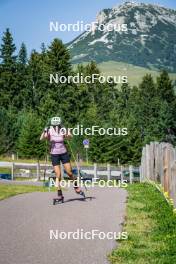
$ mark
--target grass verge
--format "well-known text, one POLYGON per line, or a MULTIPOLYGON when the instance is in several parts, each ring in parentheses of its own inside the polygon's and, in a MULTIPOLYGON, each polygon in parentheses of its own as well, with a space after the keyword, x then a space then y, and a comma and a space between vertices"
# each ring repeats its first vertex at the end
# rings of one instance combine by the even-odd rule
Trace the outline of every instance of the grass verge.
POLYGON ((153 186, 144 182, 143 184, 137 184, 129 185, 127 190, 129 195, 127 203, 127 215, 123 230, 128 233, 128 240, 121 240, 118 248, 113 250, 111 254, 108 256, 111 263, 115 264, 119 263, 124 264, 167 264, 176 263, 176 217, 173 212, 173 208, 166 201, 159 191, 153 186))
POLYGON ((14 195, 20 194, 32 192, 36 192, 41 191, 39 192, 44 192, 48 191, 48 189, 47 187, 39 186, 23 185, 1 184, 0 185, 0 200, 2 200, 11 196, 16 196, 14 195))

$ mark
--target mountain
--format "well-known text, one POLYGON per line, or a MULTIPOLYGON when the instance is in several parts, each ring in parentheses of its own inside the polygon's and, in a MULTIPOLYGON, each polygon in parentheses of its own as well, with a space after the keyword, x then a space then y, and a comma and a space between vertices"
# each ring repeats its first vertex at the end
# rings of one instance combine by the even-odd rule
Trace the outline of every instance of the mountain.
POLYGON ((99 30, 98 27, 94 28, 90 31, 86 31, 67 45, 72 55, 72 63, 76 64, 77 63, 87 62, 93 60, 99 63, 110 61, 122 62, 148 68, 153 70, 160 69, 166 69, 170 72, 176 72, 176 10, 169 9, 161 6, 149 4, 131 2, 127 2, 111 9, 104 9, 100 11, 96 18, 97 25, 101 24, 106 25, 105 30, 99 30), (117 30, 118 26, 123 24, 127 24, 127 31, 117 30), (108 26, 109 24, 113 25, 112 29, 108 31, 108 26))

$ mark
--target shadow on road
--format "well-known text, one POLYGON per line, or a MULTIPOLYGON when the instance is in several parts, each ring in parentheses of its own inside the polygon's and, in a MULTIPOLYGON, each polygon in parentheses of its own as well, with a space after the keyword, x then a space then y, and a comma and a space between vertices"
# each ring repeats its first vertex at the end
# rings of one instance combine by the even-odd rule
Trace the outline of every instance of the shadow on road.
POLYGON ((88 200, 97 199, 94 197, 88 197, 84 198, 80 197, 81 198, 75 198, 64 200, 64 204, 66 202, 81 201, 85 201, 84 202, 88 200))
MULTIPOLYGON (((73 198, 65 200, 64 199, 64 203, 70 202, 79 201, 83 202, 90 201, 93 199, 97 199, 94 197, 89 196, 91 197, 86 197, 85 199, 81 197, 79 198, 73 198)), ((59 204, 62 202, 58 202, 55 204, 59 204)))

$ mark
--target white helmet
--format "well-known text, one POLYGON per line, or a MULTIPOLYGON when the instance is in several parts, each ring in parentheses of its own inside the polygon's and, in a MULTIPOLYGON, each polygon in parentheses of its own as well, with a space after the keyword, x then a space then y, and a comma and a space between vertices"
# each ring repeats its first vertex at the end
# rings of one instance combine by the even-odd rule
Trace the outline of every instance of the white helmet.
POLYGON ((61 118, 59 117, 52 117, 51 120, 51 126, 56 126, 61 124, 61 118))

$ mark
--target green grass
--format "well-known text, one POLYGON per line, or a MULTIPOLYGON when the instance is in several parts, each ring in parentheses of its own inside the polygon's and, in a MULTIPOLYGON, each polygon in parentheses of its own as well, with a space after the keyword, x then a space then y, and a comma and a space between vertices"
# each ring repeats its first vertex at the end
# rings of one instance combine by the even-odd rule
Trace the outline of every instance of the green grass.
POLYGON ((145 183, 143 184, 137 184, 129 185, 127 189, 129 195, 127 203, 127 215, 123 230, 128 233, 128 240, 121 240, 118 248, 113 250, 109 257, 110 262, 114 264, 120 263, 123 264, 167 264, 176 263, 176 217, 173 213, 173 209, 158 190, 150 184, 145 183))
MULTIPOLYGON (((6 198, 20 194, 32 192, 44 192, 48 191, 48 189, 47 187, 39 186, 20 185, 16 185, 8 184, 10 185, 4 184, 0 184, 0 200, 2 200, 6 198)), ((55 189, 53 186, 52 191, 56 190, 55 189)))
MULTIPOLYGON (((156 77, 159 76, 160 72, 156 70, 151 70, 147 68, 143 67, 137 66, 130 64, 122 62, 110 61, 106 61, 108 62, 103 62, 98 64, 98 67, 103 75, 106 76, 110 75, 115 76, 128 76, 128 81, 130 85, 138 85, 142 80, 143 76, 147 74, 151 74, 154 78, 156 81, 156 77)), ((176 80, 176 73, 170 73, 169 75, 172 80, 176 80)), ((73 64, 73 69, 75 69, 77 65, 78 64, 73 64)), ((84 62, 83 65, 85 65, 89 62, 84 62)))
MULTIPOLYGON (((135 66, 134 65, 121 62, 107 61, 109 62, 105 62, 98 64, 98 66, 103 74, 106 76, 109 75, 117 76, 122 75, 128 76, 128 81, 130 85, 138 85, 142 80, 143 76, 147 74, 151 74, 154 78, 156 81, 156 77, 159 76, 160 72, 158 71, 148 69, 143 67, 135 66)), ((174 80, 176 80, 176 73, 173 73, 169 74, 171 79, 174 80)))
MULTIPOLYGON (((19 158, 18 160, 14 159, 16 160, 12 160, 12 157, 8 156, 0 156, 0 161, 14 162, 18 162, 22 163, 20 162, 25 163, 36 163, 39 161, 36 159, 25 159, 19 158)), ((45 163, 45 160, 40 160, 40 163, 45 163)))

